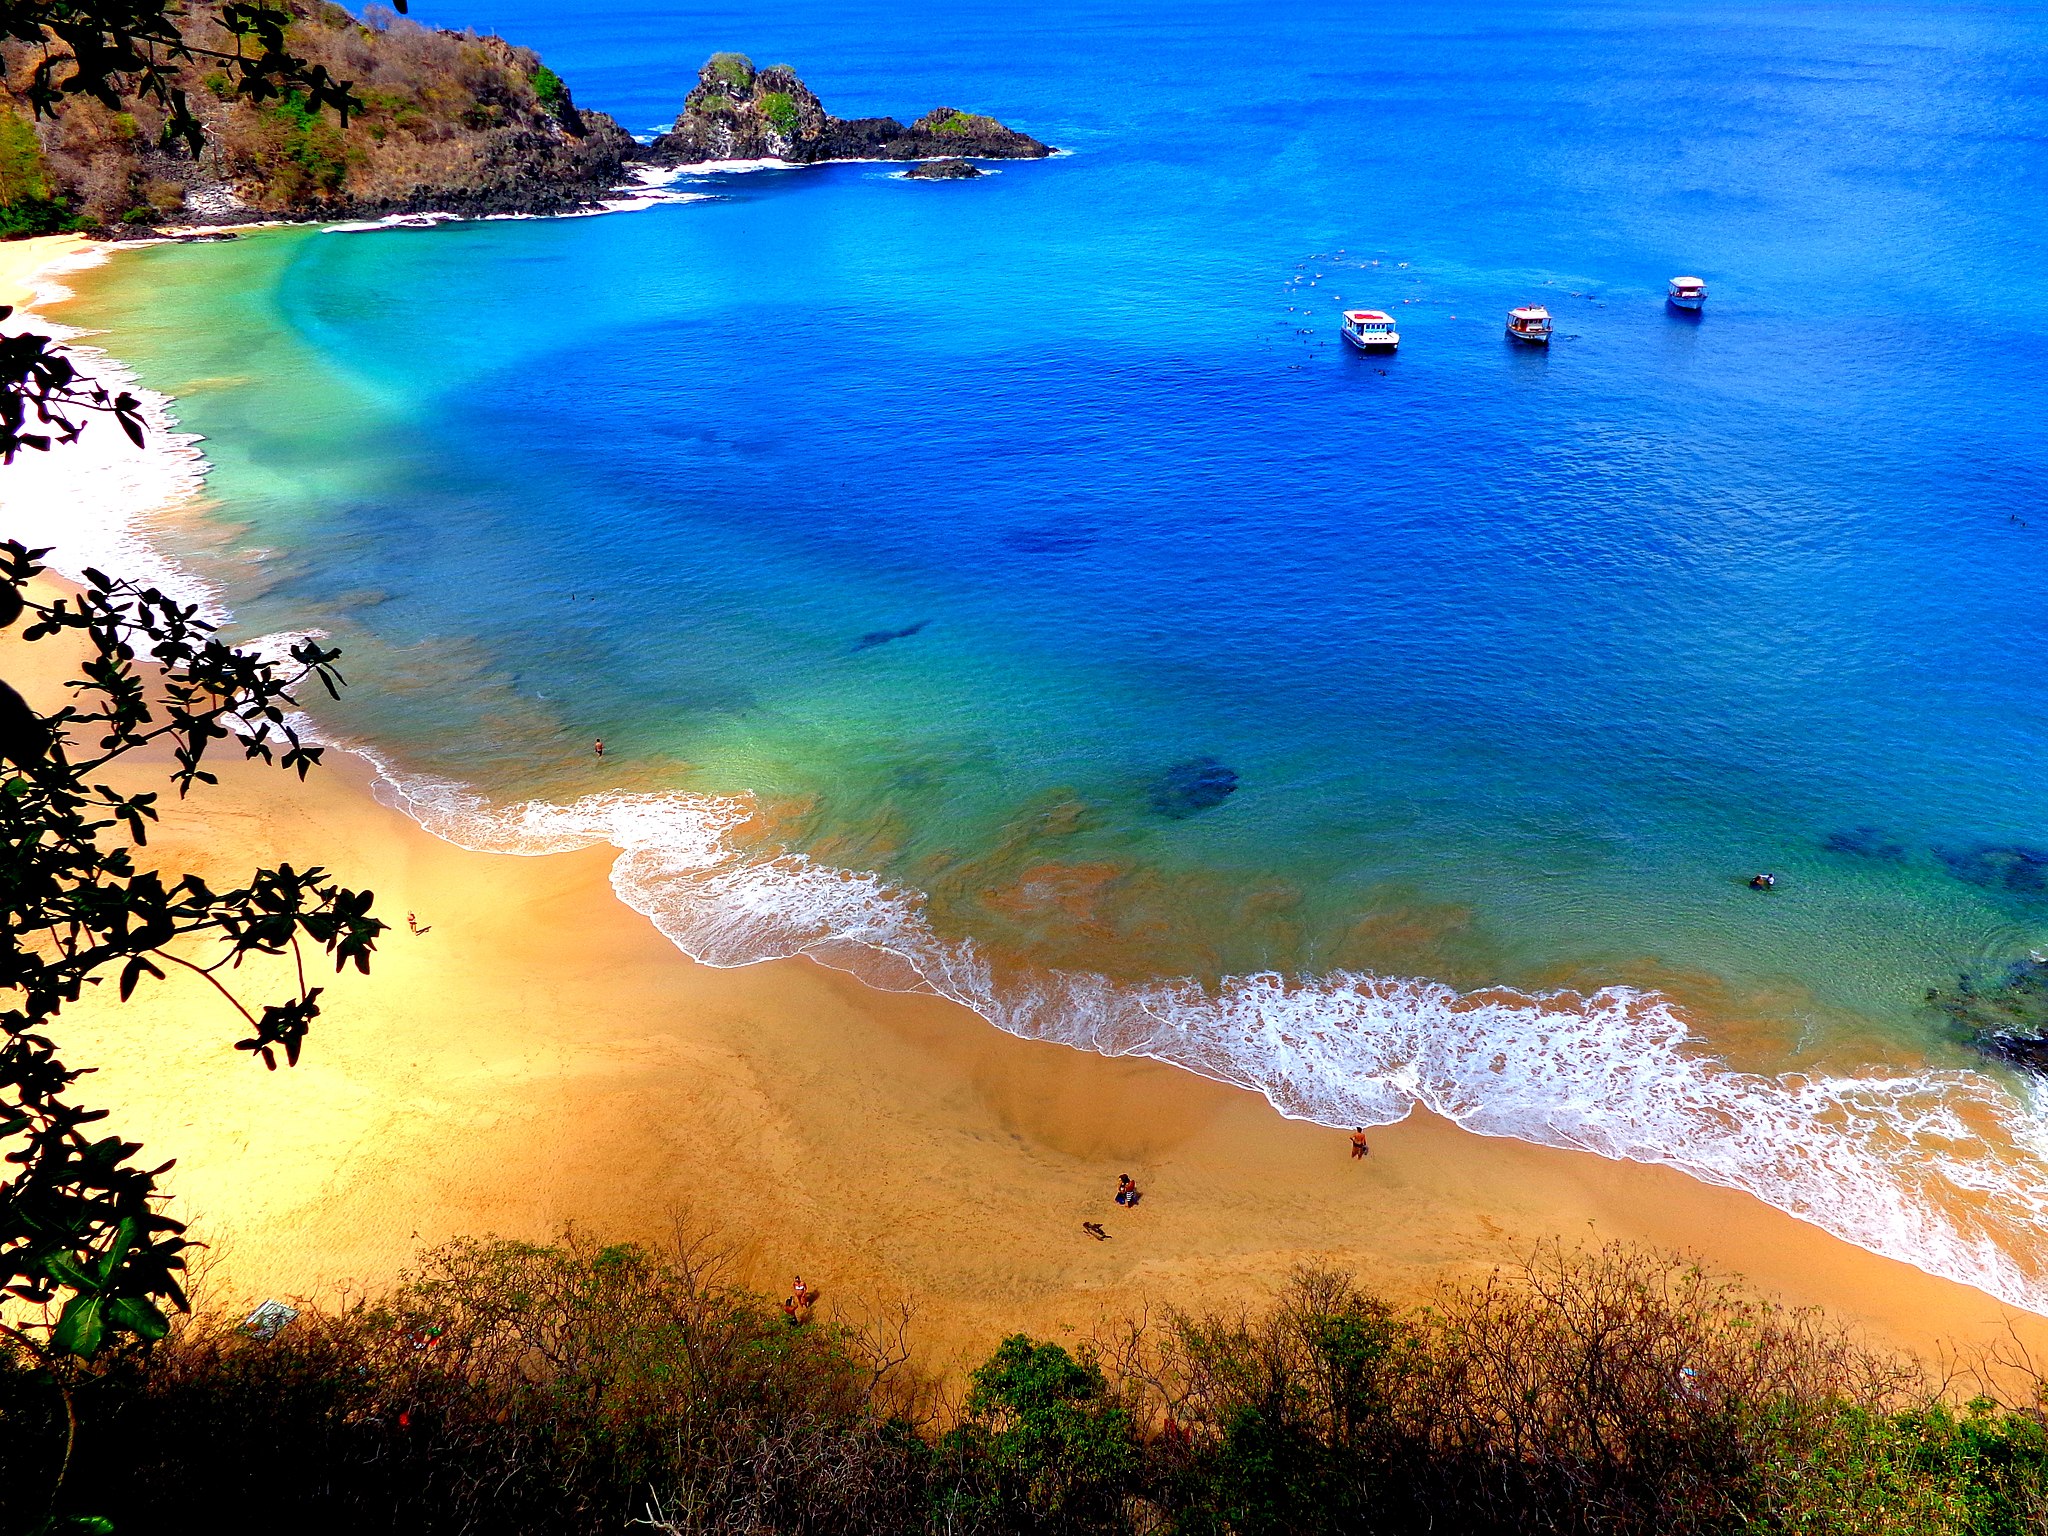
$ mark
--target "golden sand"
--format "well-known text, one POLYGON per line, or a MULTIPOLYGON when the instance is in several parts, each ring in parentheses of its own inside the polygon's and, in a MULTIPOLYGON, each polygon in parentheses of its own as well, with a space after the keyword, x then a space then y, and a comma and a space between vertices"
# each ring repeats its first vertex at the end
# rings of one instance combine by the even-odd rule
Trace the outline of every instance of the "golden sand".
MULTIPOLYGON (((567 1222, 604 1237, 660 1237, 677 1218, 718 1231, 745 1279, 779 1288, 798 1270, 843 1313, 909 1301, 925 1361, 945 1369, 976 1358, 1007 1330, 1084 1338, 1100 1319, 1159 1305, 1256 1304, 1302 1261, 1332 1259, 1393 1296, 1418 1297, 1440 1277, 1508 1261, 1539 1239, 1629 1240, 1689 1251, 1795 1305, 1821 1305, 1881 1342, 1921 1349, 1992 1344, 2013 1328, 2041 1351, 2048 1322, 1833 1239, 1750 1198, 1661 1169, 1476 1136, 1425 1114, 1373 1133, 1370 1158, 1352 1161, 1346 1134, 1286 1121, 1259 1097, 1144 1060, 1113 1060, 1006 1036, 965 1010, 932 998, 879 993, 808 961, 719 970, 691 963, 612 895, 605 850, 532 858, 471 853, 440 841, 374 800, 367 768, 339 757, 303 785, 276 770, 237 767, 167 816, 153 856, 221 883, 266 862, 317 863, 374 892, 392 925, 370 976, 331 977, 323 1017, 298 1068, 271 1073, 232 1047, 238 1022, 195 977, 146 986, 129 1006, 99 995, 67 1012, 59 1034, 73 1062, 102 1068, 80 1087, 155 1159, 176 1158, 168 1183, 196 1235, 214 1245, 213 1297, 224 1305, 276 1296, 331 1298, 388 1282, 420 1246, 465 1233, 547 1238, 567 1222), (1111 1203, 1117 1173, 1129 1171, 1147 1193, 1131 1212, 1111 1203)), ((28 646, 0 640, 0 671, 46 701, 68 670, 55 642, 28 646)), ((27 244, 0 249, 1 285, 32 270, 27 244)))

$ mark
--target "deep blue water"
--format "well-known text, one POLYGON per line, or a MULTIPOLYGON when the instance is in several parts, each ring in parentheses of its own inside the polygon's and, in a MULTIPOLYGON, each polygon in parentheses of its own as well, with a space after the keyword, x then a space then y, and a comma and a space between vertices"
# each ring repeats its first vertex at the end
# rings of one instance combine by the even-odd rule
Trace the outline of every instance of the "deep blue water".
MULTIPOLYGON (((2048 21, 2040 7, 1427 5, 650 9, 435 0, 418 13, 534 44, 592 105, 645 132, 670 118, 709 51, 791 62, 839 115, 986 110, 1073 153, 966 184, 912 184, 863 164, 701 178, 702 200, 611 217, 340 235, 293 231, 124 259, 87 299, 94 319, 209 442, 222 509, 265 564, 204 564, 252 629, 322 624, 358 658, 343 724, 398 762, 508 799, 674 789, 761 796, 776 841, 917 895, 933 942, 970 939, 1063 1008, 1116 1013, 1043 981, 1048 967, 1145 981, 1342 971, 1487 987, 1658 988, 1709 1054, 1766 1074, 1962 1065, 1923 992, 2048 944, 2047 690, 2048 522, 2037 415, 2048 392, 2035 268, 2048 240, 2048 21), (1338 345, 1339 308, 1389 308, 1406 340, 1391 361, 1338 345), (1503 338, 1504 311, 1532 301, 1558 316, 1547 355, 1503 338), (1685 271, 1711 285, 1703 316, 1666 309, 1664 280, 1685 271), (1197 807, 1173 788, 1205 773, 1235 792, 1197 807)), ((1969 1256, 1888 1213, 1849 1235, 1978 1279, 2018 1262, 2048 1202, 2016 1085, 1966 1080, 2003 1121, 1985 1179, 2012 1205, 1969 1256)), ((1460 1079, 1472 1124, 1600 1148, 1600 1070, 1572 1077, 1566 1054, 1630 1053, 1627 1011, 1514 1084, 1460 1079)), ((1455 1110, 1464 1100, 1329 1049, 1310 1093, 1298 1041, 1261 1015, 1225 1044, 1144 1048, 1258 1084, 1301 1113, 1368 1113, 1328 1086, 1347 1071, 1455 1110)), ((1776 1142, 1687 1154, 1712 1117, 1667 1076, 1614 1113, 1639 1126, 1668 1088, 1680 1130, 1618 1149, 1688 1164, 1814 1214, 1781 1175, 1807 1105, 1761 1081, 1776 1142)), ((763 911, 825 936, 846 923, 784 888, 752 898, 760 953, 789 945, 763 911)), ((1028 1028, 1128 1049, 1084 1020, 1046 1021, 1028 1028)), ((1523 1042, 1555 1024, 1526 1010, 1494 1021, 1523 1042)), ((728 912, 718 953, 752 952, 728 912)), ((1365 1028, 1338 1007, 1316 1029, 1365 1028)))

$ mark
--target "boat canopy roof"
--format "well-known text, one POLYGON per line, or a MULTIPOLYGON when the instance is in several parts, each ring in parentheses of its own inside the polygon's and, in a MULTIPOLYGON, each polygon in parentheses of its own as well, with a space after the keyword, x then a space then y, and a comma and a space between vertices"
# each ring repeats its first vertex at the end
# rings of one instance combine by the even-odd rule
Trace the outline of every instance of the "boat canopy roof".
POLYGON ((1546 307, 1540 306, 1525 306, 1518 307, 1511 311, 1511 317, 1519 319, 1546 319, 1550 318, 1546 307))
POLYGON ((1689 276, 1681 276, 1670 279, 1671 286, 1685 288, 1706 286, 1701 278, 1689 276))
POLYGON ((1379 321, 1390 322, 1392 317, 1385 312, 1374 310, 1353 310, 1344 312, 1344 318, 1348 321, 1379 321))

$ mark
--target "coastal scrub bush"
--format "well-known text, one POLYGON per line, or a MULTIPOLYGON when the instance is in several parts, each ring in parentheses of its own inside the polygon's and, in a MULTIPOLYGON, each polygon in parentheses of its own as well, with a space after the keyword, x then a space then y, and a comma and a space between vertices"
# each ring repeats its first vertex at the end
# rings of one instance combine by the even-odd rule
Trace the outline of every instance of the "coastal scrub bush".
POLYGON ((50 191, 46 165, 32 124, 13 111, 0 110, 0 208, 48 198, 50 191))
POLYGON ((705 66, 715 78, 737 93, 743 94, 751 88, 756 74, 751 58, 743 54, 731 52, 720 52, 712 55, 705 66))
POLYGON ((761 98, 762 109, 771 124, 786 137, 795 138, 800 125, 800 117, 794 98, 786 92, 766 92, 761 98))
MULTIPOLYGON (((1015 1334, 1001 1341, 948 1412, 908 1366, 900 1332, 789 1321, 772 1301, 730 1282, 708 1246, 682 1237, 659 1247, 594 1242, 569 1234, 551 1245, 480 1239, 438 1247, 390 1294, 333 1311, 313 1307, 268 1341, 214 1311, 181 1318, 152 1352, 111 1361, 77 1388, 76 1486, 124 1530, 163 1529, 198 1507, 215 1528, 571 1536, 645 1525, 668 1536, 1140 1533, 1150 1536, 1401 1536, 1428 1530, 1490 1536, 2035 1536, 2048 1527, 2048 1449, 2037 1381, 2019 1381, 2017 1406, 1948 1399, 1906 1362, 1868 1353, 1811 1314, 1787 1312, 1683 1263, 1636 1250, 1548 1251, 1477 1283, 1444 1285, 1425 1307, 1399 1309, 1334 1270, 1304 1269, 1269 1306, 1249 1313, 1175 1314, 1105 1336, 1099 1354, 1015 1334)), ((65 1415, 24 1364, 0 1361, 0 1528, 34 1522, 65 1415)))
POLYGON ((12 111, 0 107, 0 239, 51 233, 73 226, 73 214, 66 203, 54 195, 47 167, 33 125, 12 111))
MULTIPOLYGON (((589 1242, 570 1234, 554 1244, 465 1240, 431 1251, 391 1294, 335 1312, 310 1308, 273 1340, 257 1340, 217 1314, 185 1319, 150 1358, 101 1375, 81 1392, 77 1485, 122 1530, 162 1529, 197 1507, 221 1530, 614 1532, 647 1515, 678 1530, 915 1531, 936 1457, 901 1411, 911 1399, 901 1354, 883 1336, 823 1322, 795 1326, 769 1300, 723 1281, 716 1257, 686 1241, 659 1248, 589 1242)), ((0 1486, 16 1471, 6 1447, 37 1427, 38 1399, 0 1377, 0 1486)))
POLYGON ((542 105, 555 110, 568 98, 567 87, 559 75, 544 63, 537 66, 529 79, 537 99, 542 105))
POLYGON ((294 92, 266 110, 269 129, 263 148, 271 191, 280 201, 289 202, 305 196, 328 197, 340 191, 348 169, 348 146, 345 136, 337 126, 318 113, 304 96, 294 92))
POLYGON ((930 131, 959 136, 1002 132, 1002 126, 996 119, 983 115, 951 110, 942 115, 936 113, 926 120, 930 131))
POLYGON ((1067 1529, 1111 1529, 1138 1464, 1138 1439, 1131 1414, 1113 1395, 1106 1377, 1091 1354, 1077 1359, 1059 1344, 1036 1342, 1021 1334, 1005 1338, 992 1357, 974 1371, 966 1401, 967 1417, 948 1440, 953 1456, 984 1463, 993 1474, 993 1493, 1004 1514, 1023 1525, 1067 1529))

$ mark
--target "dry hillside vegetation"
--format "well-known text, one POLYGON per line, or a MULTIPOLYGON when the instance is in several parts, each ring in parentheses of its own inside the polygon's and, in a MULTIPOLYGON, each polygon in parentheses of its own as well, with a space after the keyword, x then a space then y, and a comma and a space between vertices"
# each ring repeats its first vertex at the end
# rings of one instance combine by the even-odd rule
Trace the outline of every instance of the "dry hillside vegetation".
MULTIPOLYGON (((180 80, 205 128, 205 148, 196 158, 158 147, 162 118, 149 102, 118 113, 90 100, 73 99, 54 117, 35 122, 21 97, 33 57, 12 57, 0 118, 0 232, 27 232, 44 228, 229 222, 255 215, 308 216, 441 209, 461 212, 546 211, 585 204, 619 183, 633 141, 610 117, 577 111, 563 82, 531 51, 495 38, 432 29, 374 7, 360 21, 336 5, 285 0, 297 19, 287 35, 292 52, 352 83, 364 107, 344 126, 295 97, 265 103, 236 99, 225 75, 194 62, 180 80)), ((200 18, 188 34, 196 44, 233 47, 214 22, 200 18)))

